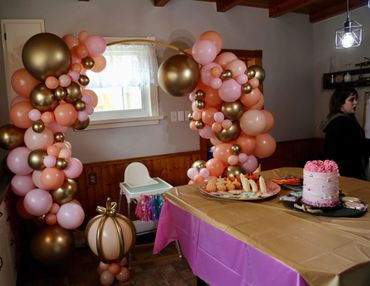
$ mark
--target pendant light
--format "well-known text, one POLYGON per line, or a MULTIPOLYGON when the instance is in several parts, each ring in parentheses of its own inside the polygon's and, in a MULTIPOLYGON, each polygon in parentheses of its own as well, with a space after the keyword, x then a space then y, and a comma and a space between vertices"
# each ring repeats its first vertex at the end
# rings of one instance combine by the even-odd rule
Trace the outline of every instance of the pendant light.
POLYGON ((346 0, 347 8, 347 17, 345 23, 344 21, 344 26, 336 30, 336 34, 335 38, 336 48, 338 49, 356 47, 360 46, 362 39, 362 25, 357 22, 353 20, 350 20, 349 11, 349 3, 348 5, 349 0, 346 0))

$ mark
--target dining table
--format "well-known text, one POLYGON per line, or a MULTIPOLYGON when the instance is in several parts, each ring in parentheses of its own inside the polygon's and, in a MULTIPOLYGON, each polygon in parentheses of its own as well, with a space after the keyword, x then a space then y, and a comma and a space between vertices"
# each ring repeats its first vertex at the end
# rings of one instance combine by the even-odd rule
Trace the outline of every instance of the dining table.
MULTIPOLYGON (((303 286, 307 285, 328 286, 343 285, 370 286, 370 216, 367 211, 354 217, 330 216, 318 213, 307 213, 295 208, 287 207, 280 198, 294 191, 283 186, 275 196, 259 200, 237 200, 213 197, 205 194, 201 190, 202 186, 195 184, 174 187, 164 195, 164 201, 158 223, 153 252, 158 254, 173 241, 178 241, 184 256, 195 275, 209 285, 221 285, 303 286)), ((339 190, 346 196, 358 198, 365 204, 370 204, 370 181, 339 176, 339 190)), ((260 172, 266 181, 289 176, 302 178, 304 169, 293 167, 284 167, 260 172)))

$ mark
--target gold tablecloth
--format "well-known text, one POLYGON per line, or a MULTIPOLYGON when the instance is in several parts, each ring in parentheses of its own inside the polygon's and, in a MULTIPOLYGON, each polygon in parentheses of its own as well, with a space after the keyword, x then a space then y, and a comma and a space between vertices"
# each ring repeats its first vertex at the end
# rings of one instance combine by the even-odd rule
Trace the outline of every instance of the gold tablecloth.
MULTIPOLYGON (((237 201, 214 198, 202 194, 196 185, 186 185, 173 188, 165 196, 167 200, 230 235, 253 246, 297 270, 310 285, 357 285, 370 285, 370 216, 368 212, 363 216, 355 218, 316 216, 286 208, 278 198, 283 195, 288 194, 289 190, 282 189, 278 195, 270 199, 258 201, 237 201)), ((370 205, 370 182, 340 176, 340 188, 346 195, 357 197, 370 205)), ((289 175, 302 176, 302 168, 281 168, 262 172, 264 179, 277 178, 289 175)))

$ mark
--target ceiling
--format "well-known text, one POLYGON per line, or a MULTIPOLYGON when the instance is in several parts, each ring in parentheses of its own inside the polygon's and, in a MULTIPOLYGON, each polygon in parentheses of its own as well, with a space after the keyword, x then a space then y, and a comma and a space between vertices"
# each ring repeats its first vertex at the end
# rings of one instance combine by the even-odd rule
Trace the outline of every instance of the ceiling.
MULTIPOLYGON (((310 22, 317 22, 334 16, 346 12, 346 0, 190 0, 194 1, 213 2, 215 7, 216 11, 221 13, 226 12, 232 9, 237 9, 242 6, 254 7, 267 9, 269 12, 269 17, 278 17, 290 12, 300 13, 309 15, 310 22)), ((354 9, 368 4, 368 0, 349 0, 349 10, 354 9)), ((153 6, 162 7, 169 3, 172 0, 153 0, 153 6)))

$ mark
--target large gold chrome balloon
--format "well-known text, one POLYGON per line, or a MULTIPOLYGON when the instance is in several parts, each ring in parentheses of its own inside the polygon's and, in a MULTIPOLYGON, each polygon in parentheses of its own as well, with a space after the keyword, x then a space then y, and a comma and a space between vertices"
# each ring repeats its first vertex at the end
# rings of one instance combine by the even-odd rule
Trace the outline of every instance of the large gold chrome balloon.
POLYGON ((66 88, 67 94, 66 98, 65 96, 65 101, 70 102, 68 103, 73 103, 80 99, 81 99, 82 96, 81 89, 78 83, 74 82, 73 82, 66 88))
POLYGON ((32 256, 37 260, 41 262, 48 263, 56 263, 61 262, 68 257, 72 250, 74 246, 74 242, 72 232, 63 228, 58 225, 53 226, 49 226, 41 228, 33 237, 31 240, 30 248, 32 256))
POLYGON ((239 119, 243 113, 244 111, 243 104, 239 101, 235 101, 237 102, 224 102, 221 106, 221 111, 225 116, 227 118, 233 121, 239 119))
POLYGON ((232 123, 232 125, 228 128, 224 128, 220 131, 215 133, 216 137, 221 141, 225 143, 234 140, 240 135, 241 129, 239 123, 239 121, 236 121, 232 123))
POLYGON ((198 65, 190 56, 182 54, 178 54, 171 57, 164 61, 160 66, 158 72, 158 81, 159 85, 167 94, 178 97, 183 96, 191 92, 196 86, 199 80, 200 76, 198 65))
POLYGON ((195 168, 199 171, 201 169, 206 167, 206 162, 203 160, 198 160, 194 162, 193 161, 192 167, 195 168))
POLYGON ((76 182, 72 179, 68 178, 63 184, 62 186, 51 192, 52 198, 53 196, 53 201, 59 204, 63 204, 72 201, 74 197, 78 190, 78 186, 76 182))
POLYGON ((78 130, 82 130, 88 127, 90 122, 90 121, 89 117, 87 120, 83 121, 76 120, 73 124, 73 126, 72 124, 73 129, 78 130))
POLYGON ((61 38, 51 33, 39 33, 30 38, 23 47, 22 52, 22 58, 23 64, 27 71, 34 77, 43 81, 49 76, 53 76, 57 77, 64 73, 68 72, 71 62, 71 54, 69 48, 61 38))
POLYGON ((253 66, 248 67, 247 72, 247 74, 249 78, 253 78, 254 77, 258 79, 261 84, 265 78, 265 73, 264 69, 260 66, 256 65, 251 65, 253 66))
POLYGON ((0 147, 7 150, 11 150, 17 147, 24 145, 24 137, 25 129, 22 129, 15 126, 11 124, 7 124, 0 127, 0 147))
POLYGON ((44 158, 47 154, 48 153, 44 150, 40 149, 36 149, 31 151, 28 157, 28 164, 32 169, 37 170, 42 170, 46 167, 45 166, 43 162, 44 158))
POLYGON ((57 105, 58 103, 54 95, 54 92, 46 87, 44 83, 41 83, 32 90, 30 95, 30 99, 32 106, 42 112, 48 111, 52 111, 57 105))

